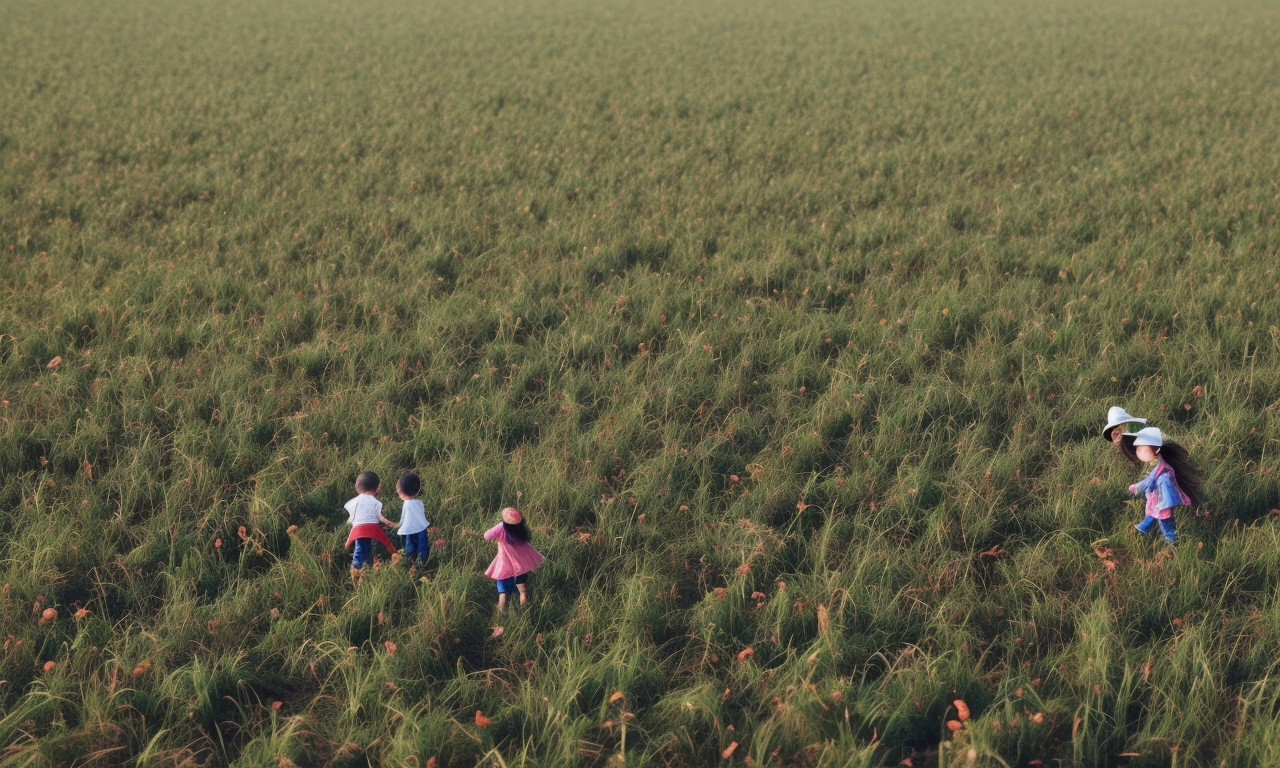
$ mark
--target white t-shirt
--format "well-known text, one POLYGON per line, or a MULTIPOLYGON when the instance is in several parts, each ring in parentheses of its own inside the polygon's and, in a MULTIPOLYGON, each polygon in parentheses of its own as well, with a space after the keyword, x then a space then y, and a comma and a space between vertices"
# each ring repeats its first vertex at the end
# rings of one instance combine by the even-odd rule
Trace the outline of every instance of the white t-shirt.
POLYGON ((426 517, 423 502, 417 499, 404 500, 398 532, 399 535, 409 535, 421 532, 429 527, 429 522, 426 517))
POLYGON ((383 504, 376 497, 370 494, 360 494, 350 500, 344 505, 349 514, 349 522, 352 526, 371 523, 380 523, 380 517, 383 504))

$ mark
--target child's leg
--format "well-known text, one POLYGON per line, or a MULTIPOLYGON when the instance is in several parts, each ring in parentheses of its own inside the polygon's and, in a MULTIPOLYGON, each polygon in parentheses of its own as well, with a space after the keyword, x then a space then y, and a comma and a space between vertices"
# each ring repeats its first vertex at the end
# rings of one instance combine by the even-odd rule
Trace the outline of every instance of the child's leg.
POLYGON ((1134 530, 1144 535, 1149 535, 1157 523, 1157 519, 1148 515, 1138 524, 1133 526, 1134 530))
POLYGON ((528 601, 527 587, 528 573, 515 577, 515 585, 519 595, 519 602, 521 606, 527 605, 528 601))
POLYGON ((354 543, 352 568, 356 570, 362 569, 372 561, 372 543, 371 539, 365 538, 357 538, 354 543))
POLYGON ((404 557, 411 568, 417 559, 418 549, 418 537, 415 533, 402 536, 403 541, 404 557))
POLYGON ((512 578, 501 579, 496 581, 497 590, 499 595, 498 600, 498 611, 501 612, 505 610, 507 599, 507 593, 511 591, 515 586, 515 580, 513 576, 512 578))
POLYGON ((1163 519, 1159 520, 1160 526, 1165 539, 1171 544, 1177 544, 1177 538, 1176 529, 1173 517, 1163 519))
POLYGON ((424 530, 419 533, 418 556, 420 562, 425 564, 430 554, 431 546, 428 530, 424 530))

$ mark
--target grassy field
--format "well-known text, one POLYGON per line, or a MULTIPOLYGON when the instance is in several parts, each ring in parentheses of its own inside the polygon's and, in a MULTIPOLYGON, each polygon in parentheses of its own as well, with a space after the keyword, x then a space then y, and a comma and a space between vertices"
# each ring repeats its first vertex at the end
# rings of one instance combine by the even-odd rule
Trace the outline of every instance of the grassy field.
POLYGON ((18 766, 322 765, 1243 766, 1280 764, 1280 419, 1280 134, 1280 5, 1262 0, 937 0, 347 1, 0 0, 0 621, 0 764, 18 766), (1205 469, 1208 503, 1177 518, 1184 544, 1174 553, 1126 535, 1142 513, 1124 489, 1140 475, 1097 437, 1107 406, 1120 404, 1167 430, 1205 469), (399 517, 393 477, 418 470, 438 546, 423 579, 386 564, 352 586, 343 505, 361 469, 382 474, 388 517, 399 517), (533 606, 499 616, 481 533, 508 503, 525 509, 547 562, 533 577, 533 606), (972 716, 952 733, 958 698, 972 716))

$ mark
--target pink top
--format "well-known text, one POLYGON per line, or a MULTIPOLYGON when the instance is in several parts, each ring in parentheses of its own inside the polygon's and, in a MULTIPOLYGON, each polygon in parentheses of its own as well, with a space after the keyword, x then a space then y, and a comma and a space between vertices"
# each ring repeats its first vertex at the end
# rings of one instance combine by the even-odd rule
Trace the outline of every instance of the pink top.
POLYGON ((510 578, 532 571, 545 559, 529 542, 509 541, 502 523, 499 523, 484 533, 485 540, 495 540, 498 548, 497 554, 484 574, 495 580, 510 578))
POLYGON ((1174 469, 1161 458, 1153 470, 1140 482, 1129 487, 1133 494, 1146 493, 1146 501, 1145 514, 1158 519, 1167 519, 1172 517, 1172 508, 1179 506, 1191 506, 1191 500, 1177 484, 1174 469))

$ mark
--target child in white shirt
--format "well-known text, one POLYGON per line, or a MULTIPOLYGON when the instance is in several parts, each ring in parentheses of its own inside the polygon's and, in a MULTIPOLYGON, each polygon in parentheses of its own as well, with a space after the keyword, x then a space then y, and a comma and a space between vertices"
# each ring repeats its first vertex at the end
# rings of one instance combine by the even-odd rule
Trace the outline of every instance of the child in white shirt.
POLYGON ((348 501, 344 506, 349 515, 349 522, 352 527, 346 546, 355 545, 353 554, 352 577, 359 580, 365 566, 373 562, 373 541, 380 541, 392 554, 397 550, 380 525, 395 525, 381 514, 382 502, 375 497, 380 489, 380 480, 377 474, 367 470, 357 477, 355 489, 358 495, 348 501))
POLYGON ((398 532, 403 539, 405 557, 409 564, 411 571, 419 564, 425 564, 430 553, 430 546, 428 530, 430 523, 426 517, 423 502, 417 498, 421 488, 421 479, 413 472, 407 472, 400 477, 397 483, 397 495, 404 501, 398 532))

